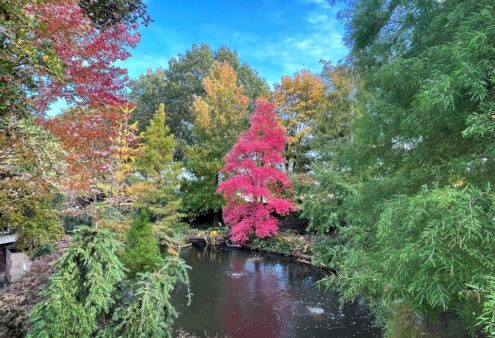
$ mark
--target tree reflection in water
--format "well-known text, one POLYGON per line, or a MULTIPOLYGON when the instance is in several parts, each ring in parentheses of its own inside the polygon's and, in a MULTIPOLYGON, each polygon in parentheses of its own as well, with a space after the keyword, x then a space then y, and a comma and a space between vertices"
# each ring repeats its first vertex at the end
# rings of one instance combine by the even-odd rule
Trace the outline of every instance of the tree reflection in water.
POLYGON ((322 272, 309 266, 291 262, 279 256, 262 255, 260 260, 252 252, 241 250, 216 250, 191 248, 183 252, 183 257, 192 268, 190 272, 191 288, 193 295, 191 306, 187 307, 184 300, 185 288, 179 287, 173 300, 180 314, 174 326, 196 337, 255 337, 270 338, 293 337, 356 337, 367 338, 380 336, 379 330, 372 325, 372 318, 364 302, 357 302, 340 307, 337 293, 324 293, 313 284, 322 277, 322 272), (319 311, 310 311, 313 307, 319 311))

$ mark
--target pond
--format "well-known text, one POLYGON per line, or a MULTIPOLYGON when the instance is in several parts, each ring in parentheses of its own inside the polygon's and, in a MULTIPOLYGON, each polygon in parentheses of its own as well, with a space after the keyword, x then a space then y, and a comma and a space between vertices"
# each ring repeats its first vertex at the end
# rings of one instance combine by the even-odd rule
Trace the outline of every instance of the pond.
POLYGON ((241 338, 318 337, 380 337, 380 330, 373 325, 373 318, 364 302, 359 301, 341 306, 337 294, 322 291, 315 284, 323 275, 321 271, 310 266, 291 261, 283 257, 274 255, 259 255, 246 250, 232 249, 215 250, 190 248, 183 251, 183 258, 192 268, 190 275, 193 296, 191 305, 187 306, 185 297, 186 289, 180 285, 174 296, 173 301, 179 313, 179 317, 175 323, 176 330, 184 332, 196 337, 237 337, 241 338))

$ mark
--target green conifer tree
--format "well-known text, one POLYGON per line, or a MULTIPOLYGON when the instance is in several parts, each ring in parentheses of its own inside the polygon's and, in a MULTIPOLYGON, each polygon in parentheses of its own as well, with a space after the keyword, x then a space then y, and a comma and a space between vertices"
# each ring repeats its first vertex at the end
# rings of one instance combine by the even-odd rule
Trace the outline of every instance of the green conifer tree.
MULTIPOLYGON (((171 303, 171 296, 177 282, 181 280, 188 288, 189 282, 187 271, 188 267, 182 259, 174 256, 169 256, 164 258, 164 262, 156 271, 139 274, 137 280, 132 286, 131 297, 128 298, 115 310, 112 322, 106 329, 103 336, 132 338, 137 337, 147 338, 148 337, 172 337, 173 330, 172 326, 174 321, 178 314, 171 303)), ((189 302, 191 294, 188 291, 188 296, 189 302)))
POLYGON ((44 300, 35 305, 30 315, 30 319, 33 325, 27 337, 91 337, 97 329, 98 322, 108 314, 118 296, 116 295, 117 285, 124 279, 124 268, 118 257, 117 253, 121 248, 121 244, 109 230, 84 227, 76 232, 69 250, 59 262, 58 266, 59 270, 52 276, 44 293, 44 300))
POLYGON ((152 225, 149 221, 148 213, 143 209, 137 213, 133 222, 127 234, 126 244, 124 252, 122 256, 122 260, 125 266, 129 271, 130 277, 135 277, 138 273, 151 272, 157 269, 158 266, 163 262, 158 246, 158 242, 153 233, 152 225))
MULTIPOLYGON (((337 229, 347 244, 338 251, 337 276, 332 277, 346 300, 363 294, 370 303, 381 308, 387 323, 387 337, 412 337, 417 336, 403 327, 411 322, 416 326, 438 318, 444 312, 457 313, 473 332, 479 322, 492 337, 494 318, 486 310, 490 303, 490 282, 495 274, 495 195, 492 188, 495 183, 495 118, 495 14, 493 0, 408 1, 368 0, 345 0, 348 6, 343 13, 347 25, 347 40, 352 49, 351 58, 369 96, 355 125, 341 167, 355 182, 339 209, 345 225, 337 229)), ((425 326, 417 330, 424 337, 425 326)), ((335 195, 332 184, 328 193, 335 195)))
POLYGON ((153 228, 154 233, 158 236, 160 243, 168 243, 181 226, 180 220, 184 215, 180 213, 182 202, 178 195, 179 185, 179 176, 181 169, 181 163, 173 161, 174 151, 177 143, 169 128, 165 123, 165 107, 161 104, 143 135, 143 145, 141 148, 141 153, 136 162, 136 169, 142 178, 133 184, 133 190, 137 197, 136 208, 145 208, 149 211, 151 219, 154 223, 153 228))

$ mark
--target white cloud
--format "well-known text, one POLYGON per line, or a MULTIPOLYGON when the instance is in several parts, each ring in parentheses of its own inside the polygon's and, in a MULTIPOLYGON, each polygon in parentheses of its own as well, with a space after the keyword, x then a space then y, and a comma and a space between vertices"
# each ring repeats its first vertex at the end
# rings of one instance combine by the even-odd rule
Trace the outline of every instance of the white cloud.
POLYGON ((326 0, 299 0, 300 3, 309 4, 323 5, 328 5, 328 1, 326 0))
POLYGON ((309 25, 304 32, 290 35, 281 35, 276 38, 260 36, 248 36, 238 33, 234 33, 239 47, 239 54, 242 58, 255 59, 261 66, 257 68, 270 84, 280 81, 282 75, 292 74, 304 68, 317 72, 321 69, 320 60, 331 60, 336 62, 344 58, 347 53, 347 49, 342 42, 343 34, 342 25, 335 18, 337 10, 327 5, 326 1, 310 0, 300 0, 304 2, 321 5, 302 14, 309 25))
POLYGON ((266 34, 251 31, 230 29, 214 22, 204 24, 198 28, 198 39, 205 39, 198 41, 192 41, 181 31, 152 25, 150 34, 145 34, 146 44, 154 46, 151 50, 143 50, 139 46, 132 57, 123 63, 129 69, 129 75, 133 78, 150 68, 167 67, 169 59, 190 48, 193 42, 210 44, 214 49, 224 44, 238 51, 241 61, 249 63, 270 84, 280 81, 281 76, 291 74, 304 68, 317 72, 321 70, 320 60, 330 60, 337 62, 347 55, 347 50, 342 41, 343 28, 341 23, 335 18, 338 10, 334 7, 329 6, 326 0, 296 0, 303 4, 297 22, 281 7, 267 14, 270 21, 280 27, 280 31, 273 31, 266 34), (291 24, 301 24, 301 29, 289 29, 285 32, 283 27, 290 27, 291 24))
POLYGON ((313 13, 308 16, 307 21, 311 24, 316 24, 325 23, 329 21, 328 15, 324 14, 313 13))

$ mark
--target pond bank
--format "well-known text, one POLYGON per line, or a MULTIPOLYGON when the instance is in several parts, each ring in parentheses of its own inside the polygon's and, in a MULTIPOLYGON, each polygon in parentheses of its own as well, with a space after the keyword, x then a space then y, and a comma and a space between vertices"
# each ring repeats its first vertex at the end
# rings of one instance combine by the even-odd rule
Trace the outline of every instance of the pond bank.
POLYGON ((210 245, 216 247, 224 246, 232 248, 239 248, 261 253, 266 253, 279 255, 287 257, 297 262, 314 266, 318 268, 326 269, 325 267, 314 264, 311 248, 315 241, 314 236, 304 235, 300 235, 291 231, 285 231, 280 233, 273 237, 261 239, 258 238, 240 245, 234 244, 230 242, 230 236, 226 233, 216 229, 210 230, 205 230, 201 231, 196 229, 190 229, 186 235, 186 242, 189 244, 195 244, 201 246, 206 246, 210 245))

